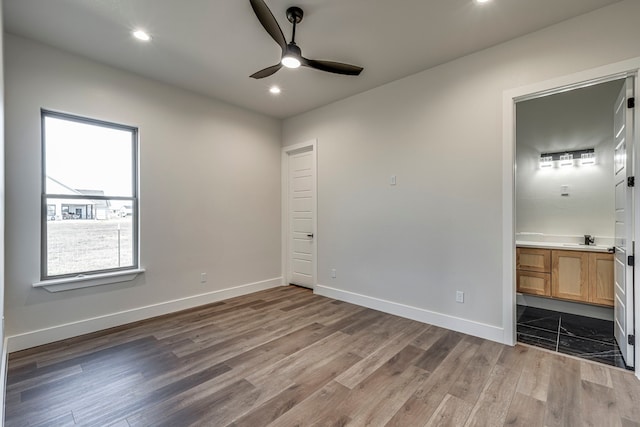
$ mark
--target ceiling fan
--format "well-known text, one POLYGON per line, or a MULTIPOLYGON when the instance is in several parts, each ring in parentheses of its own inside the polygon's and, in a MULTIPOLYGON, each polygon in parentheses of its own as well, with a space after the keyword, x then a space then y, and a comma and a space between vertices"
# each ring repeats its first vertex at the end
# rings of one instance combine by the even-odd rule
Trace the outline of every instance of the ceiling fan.
POLYGON ((296 25, 302 21, 303 15, 303 10, 298 7, 289 7, 286 12, 287 19, 293 24, 291 42, 287 43, 282 31, 276 20, 267 5, 263 0, 250 0, 250 3, 258 19, 267 32, 278 44, 282 50, 282 59, 278 64, 268 67, 249 76, 255 79, 261 79, 272 75, 284 66, 290 68, 296 68, 303 66, 337 74, 358 76, 364 68, 353 65, 330 61, 308 59, 302 56, 301 48, 295 43, 296 25))

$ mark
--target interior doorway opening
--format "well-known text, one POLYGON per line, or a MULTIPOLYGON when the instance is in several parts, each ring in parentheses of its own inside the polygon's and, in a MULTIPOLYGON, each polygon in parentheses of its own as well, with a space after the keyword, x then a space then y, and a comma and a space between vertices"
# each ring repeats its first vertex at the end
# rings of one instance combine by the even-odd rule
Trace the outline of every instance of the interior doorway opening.
POLYGON ((634 80, 632 76, 622 75, 569 87, 564 87, 531 94, 515 102, 515 216, 514 220, 516 309, 515 313, 517 341, 554 351, 629 369, 635 365, 634 347, 627 342, 628 336, 633 336, 633 266, 627 265, 627 255, 633 255, 634 214, 633 189, 627 185, 627 177, 634 176, 633 112, 627 110, 626 100, 633 97, 634 80))

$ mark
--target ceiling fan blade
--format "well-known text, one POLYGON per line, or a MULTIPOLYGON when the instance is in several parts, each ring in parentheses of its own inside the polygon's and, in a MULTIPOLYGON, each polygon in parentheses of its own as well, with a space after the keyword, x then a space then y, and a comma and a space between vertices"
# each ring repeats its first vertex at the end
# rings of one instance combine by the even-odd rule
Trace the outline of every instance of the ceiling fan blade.
POLYGON ((279 63, 277 64, 269 67, 259 71, 251 75, 250 77, 256 79, 261 79, 272 75, 276 72, 281 68, 283 64, 279 63))
POLYGON ((324 71, 339 74, 346 75, 350 75, 357 76, 363 71, 362 67, 352 65, 343 63, 329 61, 319 60, 313 60, 305 58, 302 58, 302 65, 324 71))
POLYGON ((287 43, 284 35, 277 21, 268 7, 263 0, 250 0, 250 3, 258 19, 267 32, 278 44, 281 48, 284 53, 287 47, 287 43))

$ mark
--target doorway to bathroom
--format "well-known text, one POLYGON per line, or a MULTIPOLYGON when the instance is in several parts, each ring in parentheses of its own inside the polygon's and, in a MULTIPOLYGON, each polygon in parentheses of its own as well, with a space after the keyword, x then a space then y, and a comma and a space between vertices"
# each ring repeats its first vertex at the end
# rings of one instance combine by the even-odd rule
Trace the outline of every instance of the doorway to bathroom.
POLYGON ((634 76, 622 75, 574 87, 558 89, 516 101, 514 117, 515 127, 515 235, 516 333, 517 341, 549 350, 628 369, 634 367, 633 316, 633 162, 633 106, 634 76))

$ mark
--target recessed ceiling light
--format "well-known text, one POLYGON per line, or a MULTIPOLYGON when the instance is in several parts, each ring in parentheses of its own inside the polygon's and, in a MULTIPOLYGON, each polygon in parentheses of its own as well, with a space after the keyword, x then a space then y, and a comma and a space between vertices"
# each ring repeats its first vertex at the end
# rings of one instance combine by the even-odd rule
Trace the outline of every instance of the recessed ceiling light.
POLYGON ((476 2, 481 4, 490 2, 492 0, 476 0, 476 2))
POLYGON ((276 95, 281 93, 281 89, 277 86, 272 86, 269 90, 270 93, 276 95))
POLYGON ((151 36, 149 34, 142 30, 138 29, 133 31, 132 34, 136 39, 143 41, 149 41, 151 40, 151 36))

